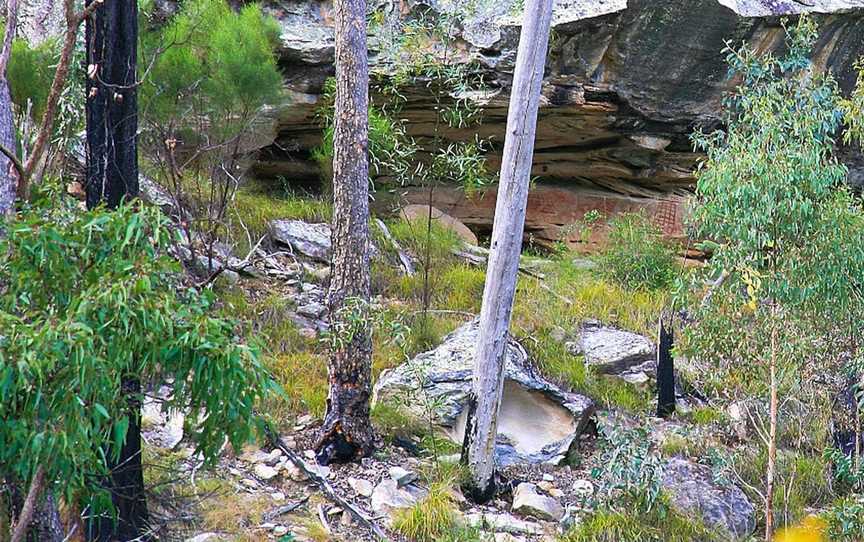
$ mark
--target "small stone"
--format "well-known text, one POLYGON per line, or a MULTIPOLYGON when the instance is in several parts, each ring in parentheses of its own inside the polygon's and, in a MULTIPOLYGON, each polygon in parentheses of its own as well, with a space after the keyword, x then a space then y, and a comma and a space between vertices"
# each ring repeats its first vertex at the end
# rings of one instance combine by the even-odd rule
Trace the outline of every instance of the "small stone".
POLYGON ((202 533, 190 538, 185 539, 185 542, 215 542, 219 540, 223 540, 222 535, 217 533, 209 532, 205 532, 207 533, 202 533))
POLYGON ((561 499, 560 498, 564 497, 564 492, 559 489, 552 484, 552 482, 546 481, 542 481, 537 484, 538 489, 539 488, 552 497, 561 499))
POLYGON ((255 476, 262 480, 266 481, 270 480, 274 478, 278 475, 278 470, 264 463, 255 464, 254 471, 255 476))
POLYGON ((308 459, 313 460, 315 460, 315 454, 313 450, 305 450, 304 452, 304 456, 308 459))
POLYGON ((279 502, 284 501, 286 497, 284 493, 280 492, 275 492, 270 494, 271 500, 272 498, 275 502, 279 502))
POLYGON ((276 527, 276 524, 270 522, 266 522, 262 524, 261 523, 260 528, 266 530, 271 530, 276 527))
POLYGON ((548 473, 544 473, 541 478, 545 481, 550 482, 554 481, 554 476, 548 473))
POLYGON ((513 511, 523 515, 529 515, 541 519, 552 521, 560 521, 564 516, 565 510, 556 499, 539 494, 535 485, 530 483, 522 483, 515 489, 513 500, 513 511))
POLYGON ((312 302, 298 307, 297 312, 299 314, 310 318, 317 319, 323 317, 327 310, 323 304, 315 302, 312 302))
POLYGON ((242 473, 239 469, 232 467, 230 468, 229 469, 229 473, 234 476, 240 476, 242 473))
POLYGON ((238 283, 240 279, 240 275, 236 272, 232 270, 228 269, 224 269, 219 275, 218 279, 225 283, 229 285, 234 285, 238 283))
POLYGON ((288 533, 289 529, 285 526, 283 525, 277 525, 272 529, 272 533, 276 536, 282 536, 288 533))
POLYGON ((402 487, 411 483, 417 480, 418 475, 401 467, 396 466, 389 468, 388 473, 390 478, 397 482, 398 487, 402 487))
POLYGON ((302 471, 293 463, 288 463, 284 469, 289 479, 296 482, 303 482, 307 480, 308 476, 302 471))
POLYGON ((591 496, 594 492, 594 486, 591 481, 582 479, 574 481, 573 486, 573 491, 583 498, 591 496))
POLYGON ((278 463, 282 456, 282 452, 279 448, 274 448, 271 452, 264 457, 263 462, 267 464, 272 466, 278 463))
POLYGON ((384 479, 381 483, 376 486, 371 497, 371 509, 378 515, 388 514, 395 509, 408 508, 414 505, 425 493, 419 490, 413 492, 405 488, 399 488, 396 481, 391 479, 384 479))
POLYGON ((245 486, 249 488, 254 488, 258 487, 258 482, 254 480, 248 478, 244 478, 239 482, 244 486, 245 486))
POLYGON ((524 542, 525 539, 521 537, 517 537, 509 533, 504 532, 494 533, 494 542, 524 542))
POLYGON ((536 522, 522 520, 506 513, 470 513, 465 516, 466 523, 470 526, 475 528, 488 529, 495 532, 504 532, 519 535, 523 534, 528 535, 541 535, 545 532, 542 525, 536 522))
POLYGON ((354 490, 357 494, 367 498, 371 497, 374 490, 373 484, 367 480, 358 478, 349 478, 348 481, 349 486, 354 490))

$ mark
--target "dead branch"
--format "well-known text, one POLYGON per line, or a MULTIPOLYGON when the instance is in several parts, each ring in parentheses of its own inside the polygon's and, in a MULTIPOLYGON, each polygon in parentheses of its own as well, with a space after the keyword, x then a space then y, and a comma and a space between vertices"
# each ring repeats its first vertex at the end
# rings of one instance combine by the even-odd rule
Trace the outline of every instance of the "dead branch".
POLYGON ((314 471, 309 469, 304 460, 300 457, 292 450, 286 446, 282 440, 268 424, 265 429, 266 438, 271 445, 281 450, 292 463, 306 475, 309 479, 315 483, 326 496, 349 513, 362 525, 367 528, 380 540, 385 541, 391 540, 382 529, 372 520, 368 518, 352 504, 337 494, 329 482, 314 471))
POLYGON ((375 223, 381 232, 384 238, 393 248, 396 252, 404 271, 406 275, 411 276, 415 274, 416 270, 410 255, 403 249, 392 235, 385 223, 380 219, 376 218, 375 223))

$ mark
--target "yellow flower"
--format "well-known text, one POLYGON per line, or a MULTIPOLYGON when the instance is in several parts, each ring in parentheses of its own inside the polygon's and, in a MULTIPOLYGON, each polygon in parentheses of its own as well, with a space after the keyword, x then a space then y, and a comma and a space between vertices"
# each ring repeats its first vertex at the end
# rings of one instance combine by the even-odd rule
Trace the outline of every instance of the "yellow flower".
POLYGON ((798 525, 786 528, 780 531, 775 535, 774 542, 827 542, 823 534, 826 527, 825 521, 820 517, 813 515, 809 515, 802 520, 798 525))

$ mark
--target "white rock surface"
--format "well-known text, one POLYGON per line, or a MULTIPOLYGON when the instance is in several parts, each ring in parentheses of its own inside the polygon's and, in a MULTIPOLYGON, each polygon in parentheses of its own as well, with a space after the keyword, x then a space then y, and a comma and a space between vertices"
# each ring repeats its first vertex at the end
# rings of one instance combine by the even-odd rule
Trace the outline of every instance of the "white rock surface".
POLYGON ((531 483, 524 482, 519 484, 514 492, 512 508, 514 512, 524 516, 532 516, 540 519, 552 521, 559 521, 564 517, 565 511, 561 504, 554 498, 540 494, 537 490, 537 486, 531 483))
POLYGON ((575 355, 583 354, 586 365, 592 366, 601 373, 610 374, 618 374, 634 367, 654 360, 656 350, 654 344, 647 338, 641 335, 602 324, 595 320, 589 320, 582 324, 577 340, 567 344, 568 350, 575 355))

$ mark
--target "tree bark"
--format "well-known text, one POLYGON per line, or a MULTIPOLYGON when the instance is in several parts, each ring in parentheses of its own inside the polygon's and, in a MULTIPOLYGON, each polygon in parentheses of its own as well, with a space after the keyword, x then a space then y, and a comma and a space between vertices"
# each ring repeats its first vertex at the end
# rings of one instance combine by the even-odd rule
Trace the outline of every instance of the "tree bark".
POLYGON ((498 415, 504 379, 504 355, 515 293, 533 154, 537 118, 552 15, 552 0, 528 0, 525 10, 511 94, 490 253, 480 317, 480 325, 473 381, 473 394, 470 404, 462 456, 469 469, 471 476, 465 487, 470 496, 478 502, 488 501, 495 493, 495 447, 498 415))
POLYGON ((366 39, 366 0, 336 0, 335 5, 335 34, 336 86, 333 174, 332 272, 328 299, 332 330, 336 334, 329 360, 329 390, 325 420, 316 447, 317 460, 323 464, 356 460, 369 454, 373 447, 373 434, 369 417, 371 390, 371 337, 368 318, 352 319, 348 313, 358 309, 364 314, 370 297, 368 179, 368 65, 366 39))
MULTIPOLYGON (((17 30, 18 8, 18 0, 7 0, 6 7, 6 25, 0 57, 0 144, 8 151, 14 154, 16 146, 16 133, 14 123, 11 96, 7 78, 7 67, 11 53, 12 43, 17 30)), ((3 153, 0 157, 0 218, 14 211, 14 203, 19 174, 10 158, 3 153)))
POLYGON ((113 209, 126 198, 136 196, 138 192, 137 135, 137 75, 136 71, 137 49, 137 8, 135 0, 108 0, 92 14, 86 25, 87 65, 95 67, 95 72, 88 77, 86 88, 87 172, 86 179, 87 205, 92 208, 102 203, 113 209))
POLYGON ((659 320, 657 360, 657 416, 663 418, 668 417, 675 413, 676 407, 674 361, 672 354, 674 343, 674 329, 672 325, 672 317, 669 318, 669 326, 668 330, 662 314, 659 320))
MULTIPOLYGON (((97 6, 86 25, 87 64, 95 68, 88 77, 86 88, 87 167, 85 188, 88 209, 103 205, 113 208, 138 195, 137 128, 137 4, 135 0, 109 0, 100 5, 91 0, 87 7, 97 6)), ((140 414, 140 381, 132 375, 123 378, 123 390, 128 399, 129 427, 117 461, 112 460, 116 451, 109 451, 110 479, 108 483, 118 520, 108 517, 94 517, 88 526, 88 537, 92 540, 107 541, 140 539, 146 535, 148 520, 141 456, 140 414)))

